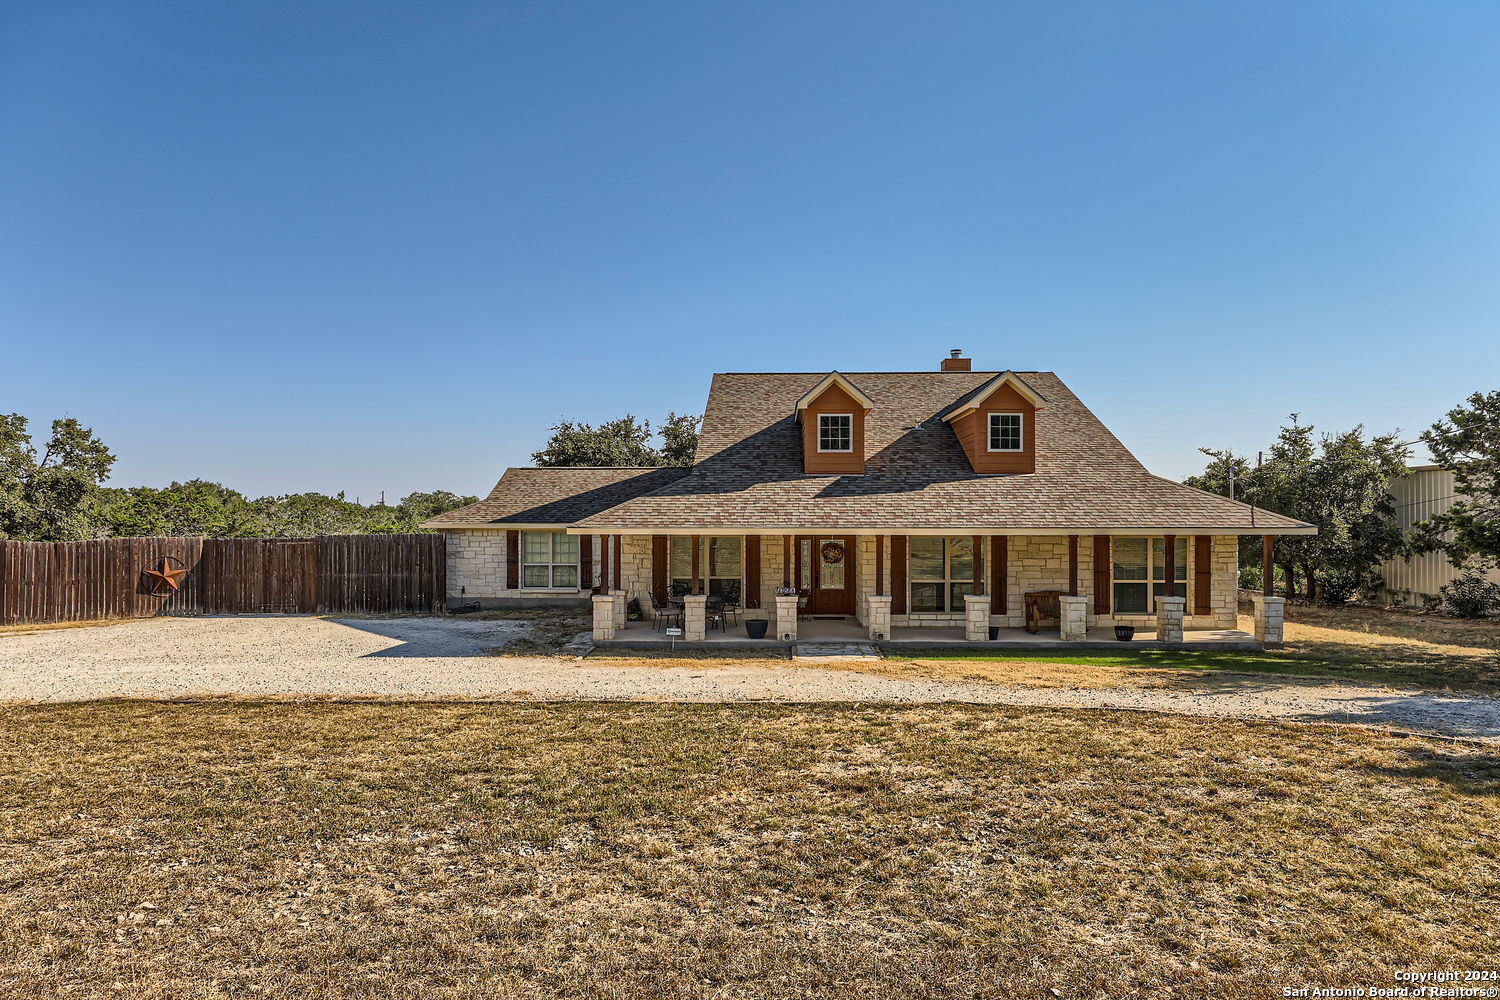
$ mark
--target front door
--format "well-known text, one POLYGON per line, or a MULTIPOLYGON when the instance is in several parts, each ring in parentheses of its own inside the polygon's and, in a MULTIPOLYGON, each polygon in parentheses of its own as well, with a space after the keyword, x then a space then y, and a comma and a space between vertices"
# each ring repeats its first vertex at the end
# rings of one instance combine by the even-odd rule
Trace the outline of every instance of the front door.
POLYGON ((809 591, 808 610, 811 614, 834 615, 852 615, 854 611, 855 563, 855 536, 798 536, 796 549, 798 589, 809 591))

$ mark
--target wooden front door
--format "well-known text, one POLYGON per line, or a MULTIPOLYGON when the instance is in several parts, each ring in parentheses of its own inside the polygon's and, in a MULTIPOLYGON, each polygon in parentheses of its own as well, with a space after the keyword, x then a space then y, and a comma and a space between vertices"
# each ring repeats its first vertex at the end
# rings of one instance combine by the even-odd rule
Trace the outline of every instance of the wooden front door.
POLYGON ((857 580, 855 569, 856 540, 854 536, 813 535, 796 537, 796 576, 798 589, 810 592, 807 609, 810 614, 836 615, 852 615, 854 611, 854 590, 857 580))

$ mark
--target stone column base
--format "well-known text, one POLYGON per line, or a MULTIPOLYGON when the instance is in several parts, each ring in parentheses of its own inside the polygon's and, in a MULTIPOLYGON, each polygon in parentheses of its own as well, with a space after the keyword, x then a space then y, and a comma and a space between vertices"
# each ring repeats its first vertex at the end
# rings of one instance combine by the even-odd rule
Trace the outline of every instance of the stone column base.
POLYGON ((1087 629, 1087 597, 1064 595, 1059 598, 1060 608, 1060 637, 1062 641, 1076 642, 1085 640, 1087 629))
POLYGON ((972 642, 986 641, 988 638, 990 597, 984 595, 969 594, 964 596, 965 608, 965 640, 972 642))
POLYGON ((707 595, 688 595, 684 597, 684 613, 683 640, 699 642, 706 640, 706 607, 707 595))
POLYGON ((1186 602, 1186 597, 1161 597, 1156 599, 1157 641, 1173 643, 1180 643, 1184 641, 1183 624, 1186 602))
POLYGON ((775 613, 774 624, 778 641, 795 641, 797 637, 798 624, 797 619, 797 599, 796 595, 788 596, 777 595, 775 599, 775 613))
POLYGON ((1286 599, 1278 596, 1252 595, 1254 611, 1254 636, 1256 640, 1271 646, 1280 646, 1284 641, 1284 611, 1286 599))
POLYGON ((595 641, 604 641, 614 639, 616 629, 615 624, 614 599, 612 595, 604 594, 597 594, 592 597, 593 607, 593 621, 592 636, 595 641))
POLYGON ((887 595, 872 595, 866 599, 866 622, 868 637, 874 641, 887 641, 891 638, 890 611, 892 598, 887 595))

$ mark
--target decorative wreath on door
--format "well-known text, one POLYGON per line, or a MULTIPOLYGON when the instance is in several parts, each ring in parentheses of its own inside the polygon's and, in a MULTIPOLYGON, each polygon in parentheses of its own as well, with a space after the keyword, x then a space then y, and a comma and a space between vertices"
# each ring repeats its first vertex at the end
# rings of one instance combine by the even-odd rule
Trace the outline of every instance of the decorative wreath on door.
POLYGON ((822 559, 826 564, 835 565, 842 562, 845 555, 845 550, 842 543, 835 541, 830 541, 823 544, 820 551, 822 559))

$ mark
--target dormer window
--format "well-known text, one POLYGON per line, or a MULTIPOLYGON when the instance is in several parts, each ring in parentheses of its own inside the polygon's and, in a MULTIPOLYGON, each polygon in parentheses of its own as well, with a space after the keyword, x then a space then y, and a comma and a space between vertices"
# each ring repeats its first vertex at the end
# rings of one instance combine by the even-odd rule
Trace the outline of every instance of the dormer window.
POLYGON ((1024 414, 1019 412, 996 412, 989 414, 989 436, 988 451, 993 452, 1021 452, 1024 446, 1023 428, 1024 414))
POLYGON ((853 415, 849 413, 818 413, 818 452, 851 452, 853 447, 853 415))

